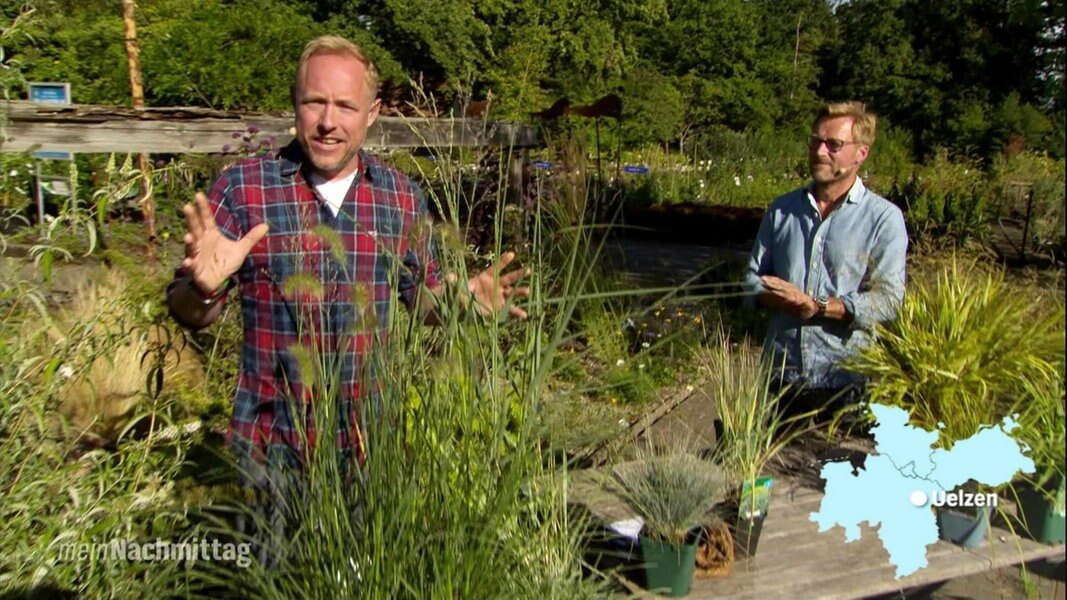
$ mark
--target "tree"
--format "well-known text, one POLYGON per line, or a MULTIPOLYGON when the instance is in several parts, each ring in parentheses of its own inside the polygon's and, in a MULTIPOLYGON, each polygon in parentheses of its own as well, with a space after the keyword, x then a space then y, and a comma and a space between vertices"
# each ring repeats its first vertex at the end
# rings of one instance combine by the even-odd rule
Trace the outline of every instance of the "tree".
POLYGON ((823 97, 853 97, 868 102, 895 123, 915 132, 919 155, 928 155, 940 146, 986 158, 1003 146, 1005 130, 990 120, 1002 112, 1011 94, 1016 94, 1018 106, 1041 107, 1047 100, 1048 64, 1056 59, 1048 44, 1051 7, 1041 0, 949 0, 941 3, 918 0, 857 0, 839 6, 837 13, 841 42, 826 54, 824 68, 832 76, 821 89, 823 97))
MULTIPOLYGON (((296 7, 282 0, 140 0, 138 18, 138 33, 146 104, 158 106, 195 105, 226 109, 280 110, 290 107, 289 94, 296 59, 307 39, 326 31, 296 7)), ((120 4, 116 2, 77 3, 60 0, 40 0, 35 26, 28 31, 31 37, 14 48, 23 64, 27 78, 71 82, 74 99, 80 103, 126 104, 129 92, 120 4)))
POLYGON ((686 113, 685 96, 674 79, 664 75, 651 65, 639 64, 625 75, 622 91, 625 102, 623 106, 623 119, 620 129, 622 142, 629 145, 639 145, 653 143, 660 144, 678 139, 685 127, 684 122, 686 113))
POLYGON ((771 97, 767 102, 773 106, 769 116, 775 128, 789 127, 806 128, 819 101, 816 91, 822 72, 819 60, 821 50, 832 38, 835 29, 831 7, 826 0, 757 0, 753 2, 759 13, 760 50, 755 67, 759 79, 771 89, 771 97))

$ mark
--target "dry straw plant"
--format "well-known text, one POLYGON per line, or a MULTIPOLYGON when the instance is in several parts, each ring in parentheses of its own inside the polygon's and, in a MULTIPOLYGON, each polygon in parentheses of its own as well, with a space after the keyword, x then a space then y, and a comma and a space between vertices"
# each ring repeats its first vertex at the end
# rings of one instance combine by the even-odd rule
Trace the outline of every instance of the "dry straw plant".
POLYGON ((47 331, 47 344, 60 349, 65 358, 55 371, 59 384, 57 391, 59 414, 66 423, 56 423, 57 427, 68 427, 68 435, 90 445, 114 447, 122 433, 135 424, 137 415, 146 413, 146 406, 150 401, 149 392, 154 386, 157 394, 163 381, 172 389, 191 386, 204 380, 203 368, 191 347, 174 339, 174 334, 164 325, 139 324, 133 311, 144 310, 143 306, 133 306, 125 295, 129 287, 128 277, 119 270, 104 269, 78 287, 70 301, 50 321, 47 331))

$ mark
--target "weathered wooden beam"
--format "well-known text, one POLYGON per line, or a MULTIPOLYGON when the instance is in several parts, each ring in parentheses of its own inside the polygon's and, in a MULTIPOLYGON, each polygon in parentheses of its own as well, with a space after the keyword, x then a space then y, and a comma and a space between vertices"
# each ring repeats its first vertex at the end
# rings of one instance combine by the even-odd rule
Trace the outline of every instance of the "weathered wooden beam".
MULTIPOLYGON (((57 106, 21 101, 0 102, 0 152, 63 151, 82 153, 220 153, 225 145, 235 148, 241 144, 240 134, 246 134, 250 127, 258 129, 254 142, 265 141, 273 136, 279 146, 292 140, 294 119, 291 113, 248 113, 184 107, 151 107, 143 109, 92 105, 57 106)), ((541 146, 540 137, 534 128, 513 123, 488 121, 477 119, 432 119, 382 116, 370 128, 364 146, 373 149, 496 146, 523 148, 541 146)))

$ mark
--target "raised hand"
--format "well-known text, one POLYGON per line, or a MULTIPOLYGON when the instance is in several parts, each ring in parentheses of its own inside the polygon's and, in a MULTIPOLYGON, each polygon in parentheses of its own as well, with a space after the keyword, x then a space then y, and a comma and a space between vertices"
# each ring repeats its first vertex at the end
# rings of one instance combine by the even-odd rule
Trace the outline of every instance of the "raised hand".
POLYGON ((528 268, 513 270, 507 273, 503 273, 504 269, 515 259, 515 252, 506 252, 501 256, 499 261, 487 269, 470 278, 467 283, 468 289, 474 300, 475 309, 483 316, 492 316, 499 312, 507 305, 509 315, 524 320, 529 316, 526 312, 513 304, 508 306, 509 299, 529 297, 531 290, 527 287, 516 287, 516 283, 522 278, 530 275, 532 271, 528 268))
POLYGON ((189 270, 194 285, 205 296, 213 293, 231 276, 238 270, 250 251, 268 232, 269 226, 265 223, 256 226, 239 240, 229 240, 218 228, 207 198, 203 193, 197 193, 193 204, 185 204, 182 210, 186 219, 188 230, 183 239, 185 246, 185 258, 181 265, 189 270))

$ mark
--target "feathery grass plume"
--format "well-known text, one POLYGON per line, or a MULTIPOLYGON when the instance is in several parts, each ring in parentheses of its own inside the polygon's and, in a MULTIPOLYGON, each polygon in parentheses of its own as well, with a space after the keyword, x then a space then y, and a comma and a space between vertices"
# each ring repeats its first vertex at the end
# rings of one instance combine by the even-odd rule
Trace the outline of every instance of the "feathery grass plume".
POLYGON ((290 298, 298 298, 306 302, 309 301, 320 300, 324 297, 325 289, 321 278, 313 273, 301 272, 303 273, 295 273, 287 278, 284 283, 283 287, 285 295, 290 298))
MULTIPOLYGON (((59 394, 70 385, 63 369, 64 363, 91 364, 130 341, 115 331, 129 331, 155 310, 112 299, 113 303, 90 302, 100 313, 48 314, 39 295, 19 282, 10 282, 8 270, 0 271, 0 340, 0 434, 0 520, 0 538, 5 539, 5 551, 0 558, 0 592, 1 596, 154 597, 172 594, 175 589, 186 589, 187 574, 181 561, 152 563, 81 554, 76 550, 113 541, 163 539, 177 541, 196 536, 188 518, 191 502, 180 498, 175 484, 193 438, 187 435, 161 436, 155 429, 183 409, 172 394, 164 393, 145 407, 149 430, 144 437, 120 436, 114 450, 97 449, 81 453, 75 441, 55 436, 51 424, 59 409, 59 394), (53 325, 62 336, 55 342, 48 330, 53 325), (31 320, 39 321, 39 328, 26 325, 31 320)), ((138 371, 139 357, 130 364, 114 365, 116 369, 138 371)))
POLYGON ((325 224, 319 224, 313 228, 312 234, 328 247, 331 255, 338 265, 343 266, 347 264, 347 258, 345 252, 345 248, 339 232, 335 229, 325 224))
POLYGON ((980 427, 993 425, 1006 416, 1026 409, 1021 402, 1033 386, 1049 386, 1064 376, 1064 304, 1062 298, 1037 298, 1031 293, 1022 293, 1006 281, 1004 271, 998 267, 984 267, 975 260, 954 256, 928 275, 915 275, 897 319, 877 328, 877 339, 846 365, 852 370, 870 378, 868 391, 870 402, 903 407, 909 411, 912 423, 932 431, 940 428, 939 447, 950 448, 955 442, 972 436, 980 427))
MULTIPOLYGON (((115 446, 120 435, 136 420, 136 414, 146 412, 151 390, 158 394, 160 382, 173 390, 191 385, 203 378, 203 370, 191 347, 170 345, 171 332, 162 326, 149 326, 143 323, 143 308, 128 296, 129 278, 119 270, 106 269, 77 288, 70 302, 57 312, 47 332, 48 340, 56 359, 61 360, 57 369, 59 412, 66 422, 55 429, 69 428, 72 438, 95 446, 115 446), (150 379, 156 389, 152 390, 146 384, 150 379)), ((27 339, 33 339, 33 333, 27 332, 27 339)))

